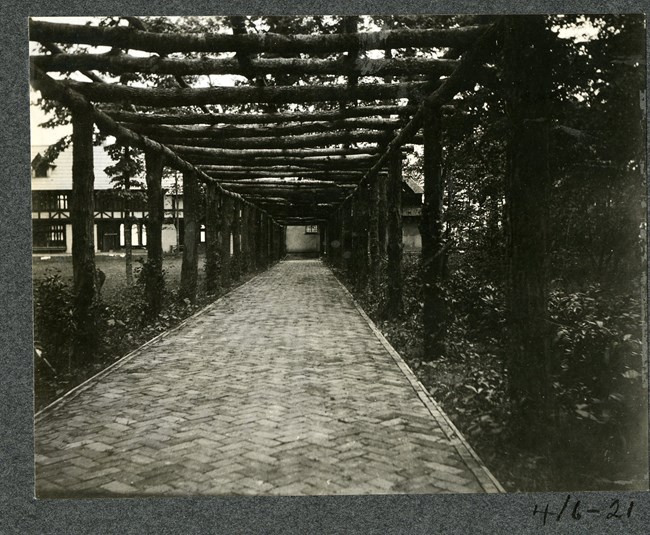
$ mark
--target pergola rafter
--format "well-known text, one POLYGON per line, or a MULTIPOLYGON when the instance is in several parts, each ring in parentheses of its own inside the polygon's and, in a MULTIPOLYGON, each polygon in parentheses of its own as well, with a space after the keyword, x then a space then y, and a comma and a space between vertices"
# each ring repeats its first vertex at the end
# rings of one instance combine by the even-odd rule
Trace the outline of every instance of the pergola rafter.
POLYGON ((122 27, 100 27, 53 23, 31 20, 29 25, 30 37, 33 41, 88 45, 137 50, 161 54, 181 52, 209 52, 272 53, 279 54, 288 53, 321 54, 344 52, 355 48, 361 50, 383 50, 387 48, 399 48, 416 47, 420 48, 441 47, 457 48, 463 50, 471 46, 484 30, 483 26, 473 26, 450 29, 408 29, 359 33, 308 35, 256 34, 237 35, 219 34, 157 33, 122 27))
MULTIPOLYGON (((494 78, 493 70, 485 65, 500 29, 497 24, 446 29, 406 29, 359 32, 359 17, 343 17, 339 33, 294 35, 248 33, 244 17, 229 17, 233 34, 150 33, 145 22, 128 17, 129 27, 78 26, 30 20, 30 39, 48 44, 52 54, 32 56, 32 85, 47 97, 68 106, 73 114, 91 119, 103 133, 115 136, 122 143, 146 150, 152 169, 162 169, 161 162, 184 173, 184 194, 190 240, 197 240, 200 190, 195 180, 205 183, 205 225, 210 289, 238 271, 240 247, 249 247, 256 266, 264 267, 282 251, 281 225, 318 222, 329 236, 324 242, 335 262, 344 248, 352 249, 352 258, 337 260, 363 272, 378 269, 377 234, 390 226, 389 239, 397 240, 401 224, 378 224, 378 207, 367 208, 379 198, 375 183, 390 185, 388 213, 394 213, 402 181, 395 172, 410 144, 428 141, 419 134, 430 108, 446 113, 454 112, 453 95, 479 80, 494 78), (93 71, 114 75, 143 74, 151 81, 154 76, 172 76, 179 87, 104 82, 93 71), (237 75, 247 77, 251 85, 196 86, 181 77, 196 75, 237 75), (111 54, 63 52, 57 45, 111 46, 111 54), (46 73, 83 71, 91 81, 56 80, 46 73), (409 47, 426 51, 418 57, 392 57, 391 50, 409 47), (273 84, 273 76, 298 75, 292 85, 273 84), (383 58, 365 57, 369 50, 388 51, 383 58), (235 242, 235 253, 230 262, 228 235, 235 242), (429 54, 431 47, 445 48, 444 56, 429 54), (148 57, 129 55, 131 49, 151 53, 148 57), (308 76, 316 76, 317 83, 305 83, 308 76), (367 256, 369 243, 373 250, 370 265, 367 256), (203 58, 177 56, 200 53, 203 58), (326 244, 339 242, 336 251, 326 244)), ((187 264, 186 271, 196 271, 196 248, 189 245, 187 264)), ((148 180, 156 189, 156 171, 148 171, 148 180)), ((196 285, 184 285, 190 298, 196 285)), ((388 247, 388 255, 402 253, 388 247)))

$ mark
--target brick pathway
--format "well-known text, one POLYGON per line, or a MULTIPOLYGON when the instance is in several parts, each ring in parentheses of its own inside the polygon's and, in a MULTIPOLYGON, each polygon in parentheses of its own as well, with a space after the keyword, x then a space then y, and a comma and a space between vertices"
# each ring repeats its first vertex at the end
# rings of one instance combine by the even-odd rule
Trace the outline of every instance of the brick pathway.
POLYGON ((275 494, 286 495, 461 492, 496 492, 501 489, 419 385, 402 361, 371 327, 330 271, 317 260, 281 262, 198 314, 180 328, 146 346, 75 395, 36 417, 36 488, 38 497, 155 494, 275 494))

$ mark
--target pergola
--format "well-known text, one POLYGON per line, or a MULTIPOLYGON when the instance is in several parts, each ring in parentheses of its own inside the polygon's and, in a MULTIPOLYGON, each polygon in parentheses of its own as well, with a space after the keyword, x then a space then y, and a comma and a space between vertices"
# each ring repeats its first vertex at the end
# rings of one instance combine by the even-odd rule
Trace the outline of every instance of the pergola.
POLYGON ((424 144, 424 201, 421 223, 425 285, 425 317, 433 337, 446 307, 438 285, 444 248, 442 232, 442 160, 441 123, 446 112, 453 112, 453 99, 460 91, 495 82, 494 55, 504 46, 513 89, 510 109, 515 158, 514 187, 530 188, 531 200, 512 203, 513 216, 529 222, 530 236, 523 236, 512 260, 528 267, 520 285, 545 290, 535 270, 544 251, 544 238, 536 235, 544 193, 536 162, 521 156, 538 145, 539 137, 524 124, 543 115, 543 88, 533 87, 545 67, 534 60, 541 50, 523 46, 544 31, 542 17, 476 17, 470 25, 444 29, 403 29, 359 32, 359 17, 344 17, 341 33, 298 35, 247 32, 244 17, 229 17, 232 33, 154 33, 138 18, 126 17, 129 26, 97 27, 30 21, 30 40, 43 44, 49 53, 31 56, 32 84, 45 97, 67 106, 72 114, 74 163, 71 214, 73 225, 73 258, 77 304, 83 311, 94 296, 92 139, 93 125, 121 143, 145 150, 148 204, 148 255, 155 274, 162 270, 162 170, 165 165, 183 172, 185 239, 182 287, 190 299, 196 291, 197 251, 201 183, 205 184, 206 275, 210 289, 230 275, 230 232, 234 238, 234 255, 247 254, 258 268, 282 256, 284 225, 320 224, 325 252, 333 263, 374 284, 385 276, 388 311, 398 311, 400 299, 402 155, 411 143, 424 144), (144 87, 103 80, 96 72, 173 77, 177 87, 144 87), (193 87, 183 76, 219 74, 245 76, 250 85, 193 87), (303 77, 292 85, 266 85, 266 75, 315 75, 310 86, 303 77), (111 47, 110 53, 64 53, 60 43, 111 47), (57 80, 48 72, 82 72, 89 81, 57 80), (393 49, 439 49, 413 57, 393 57, 393 49), (323 84, 319 75, 334 75, 339 82, 323 84), (228 112, 231 105, 242 105, 250 111, 228 112), (287 104, 303 104, 299 111, 286 111, 287 104), (149 54, 127 55, 128 49, 149 54))

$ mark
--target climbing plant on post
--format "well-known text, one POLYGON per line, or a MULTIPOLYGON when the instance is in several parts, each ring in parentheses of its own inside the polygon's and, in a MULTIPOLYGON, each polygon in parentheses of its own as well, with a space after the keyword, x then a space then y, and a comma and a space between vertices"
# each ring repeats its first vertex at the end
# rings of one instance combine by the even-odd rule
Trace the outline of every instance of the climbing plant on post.
POLYGON ((220 230, 219 214, 220 208, 220 196, 217 185, 211 181, 206 184, 206 203, 205 226, 206 248, 205 273, 206 273, 206 290, 208 294, 213 294, 217 292, 220 286, 219 276, 220 250, 219 234, 220 230))
POLYGON ((147 305, 147 314, 151 317, 157 317, 162 308, 163 292, 164 288, 163 265, 162 230, 164 211, 164 199, 162 187, 162 176, 164 165, 164 157, 160 153, 149 150, 145 150, 145 156, 148 216, 146 221, 147 237, 147 260, 143 268, 143 272, 147 305))
POLYGON ((181 278, 179 292, 180 297, 194 301, 196 297, 196 293, 198 280, 198 255, 199 229, 200 187, 195 173, 191 172, 183 172, 183 210, 184 224, 183 253, 181 269, 181 278))
POLYGON ((505 19, 504 52, 504 74, 506 93, 506 109, 508 125, 506 183, 506 216, 509 281, 507 296, 510 342, 508 370, 511 395, 516 404, 515 419, 524 424, 520 428, 522 441, 530 445, 544 436, 545 424, 552 412, 550 407, 551 389, 549 373, 550 359, 550 343, 548 335, 547 236, 550 182, 549 163, 549 133, 552 69, 549 51, 550 34, 544 16, 512 16, 505 19))
POLYGON ((387 264, 386 268, 387 276, 387 298, 384 313, 389 317, 395 317, 400 313, 402 300, 402 251, 403 247, 402 238, 401 202, 402 182, 402 157, 400 151, 394 151, 390 156, 386 188, 387 210, 387 264))
POLYGON ((73 153, 72 176, 72 190, 70 208, 70 216, 72 224, 72 254, 74 299, 73 316, 75 327, 72 349, 72 359, 76 366, 93 357, 98 340, 96 325, 96 301, 97 297, 94 232, 94 185, 93 130, 94 124, 91 116, 73 110, 72 115, 72 137, 73 153))
POLYGON ((423 286, 423 322, 425 358, 430 361, 442 357, 445 352, 445 340, 447 316, 447 305, 442 284, 444 269, 445 247, 443 241, 443 197, 444 187, 442 173, 442 149, 441 108, 435 107, 426 107, 426 115, 424 119, 424 159, 423 163, 424 185, 424 199, 420 224, 420 230, 422 241, 422 250, 421 254, 423 286))

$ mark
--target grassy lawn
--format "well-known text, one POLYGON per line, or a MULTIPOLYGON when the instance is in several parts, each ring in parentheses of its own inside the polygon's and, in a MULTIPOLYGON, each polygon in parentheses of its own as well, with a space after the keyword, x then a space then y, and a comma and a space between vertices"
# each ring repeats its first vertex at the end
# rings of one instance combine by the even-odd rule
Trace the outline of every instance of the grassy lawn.
MULTIPOLYGON (((116 254, 112 256, 103 254, 96 256, 96 266, 105 273, 106 277, 102 290, 102 300, 106 302, 112 302, 119 297, 121 292, 126 286, 126 279, 125 258, 116 254)), ((44 279, 48 274, 58 273, 66 283, 72 284, 72 256, 59 256, 35 255, 33 259, 32 275, 34 283, 44 279)), ((178 288, 180 280, 182 255, 165 255, 163 261, 163 268, 165 272, 165 282, 168 290, 174 290, 178 288)), ((198 291, 199 295, 204 292, 205 278, 203 267, 204 261, 204 255, 199 255, 199 282, 198 291)), ((146 252, 134 250, 133 259, 134 280, 136 279, 139 266, 138 259, 145 260, 146 252)))

